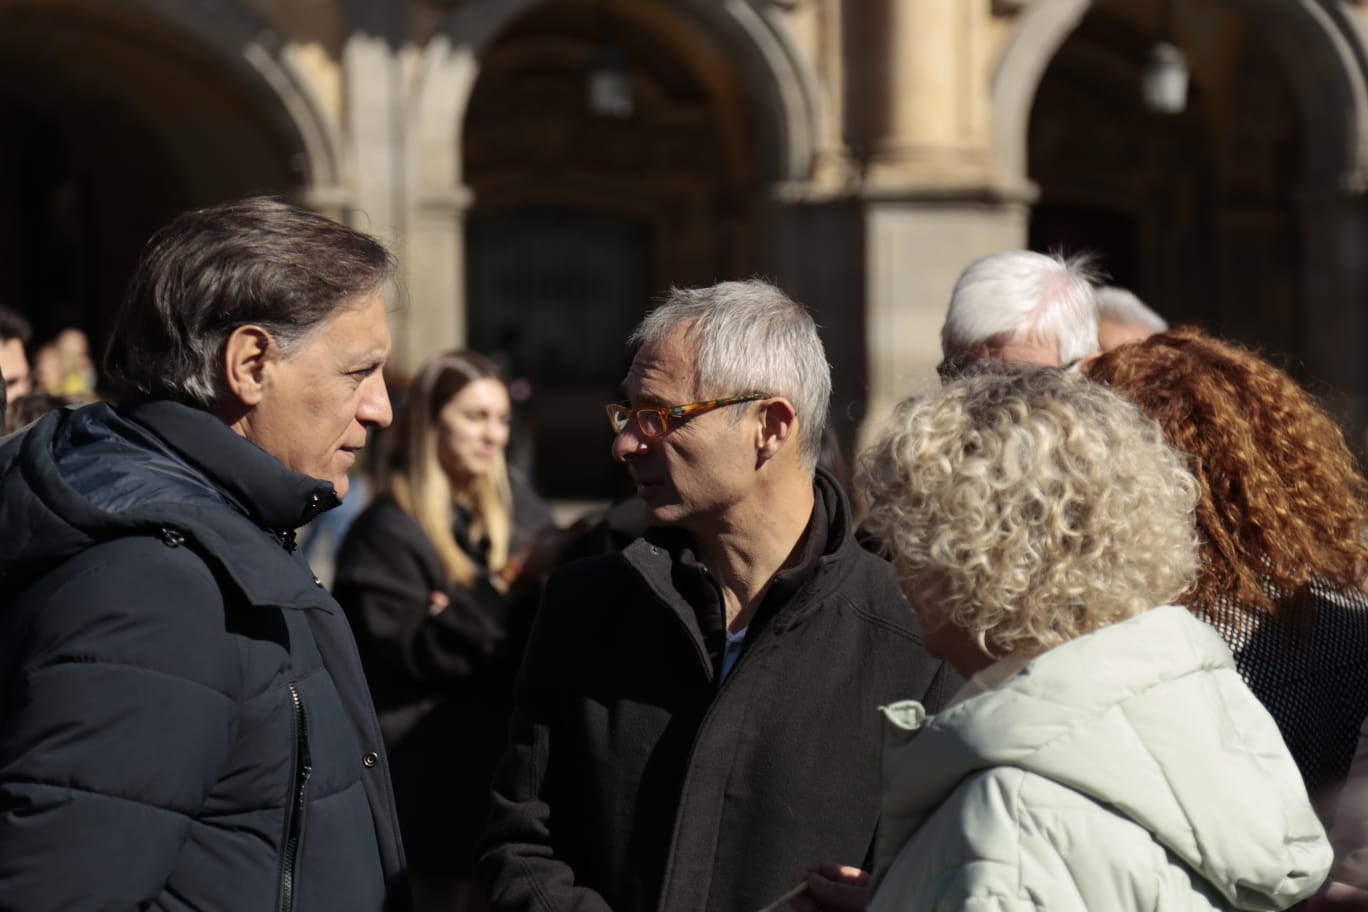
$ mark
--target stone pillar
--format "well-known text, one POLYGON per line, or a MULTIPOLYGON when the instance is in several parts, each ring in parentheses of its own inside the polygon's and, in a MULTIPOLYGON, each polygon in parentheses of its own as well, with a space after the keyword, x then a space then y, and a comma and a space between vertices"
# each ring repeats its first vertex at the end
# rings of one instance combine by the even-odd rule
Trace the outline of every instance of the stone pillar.
POLYGON ((467 102, 480 69, 469 47, 456 45, 448 34, 437 33, 421 48, 405 57, 405 83, 410 87, 404 114, 406 153, 404 211, 408 237, 404 306, 397 344, 403 345, 401 366, 411 371, 433 354, 467 344, 466 315, 465 219, 474 197, 461 178, 463 122, 467 102))
POLYGON ((958 0, 846 0, 847 55, 852 71, 848 86, 848 138, 866 165, 866 182, 873 186, 948 185, 970 186, 983 183, 989 174, 989 52, 990 24, 987 6, 958 0))
POLYGON ((392 310, 390 323, 394 340, 392 359, 403 365, 408 361, 403 325, 410 316, 406 308, 394 309, 400 300, 408 258, 402 208, 398 204, 403 177, 403 137, 395 112, 402 110, 402 88, 397 57, 384 38, 356 28, 346 40, 343 51, 345 130, 347 159, 343 170, 345 183, 351 191, 346 200, 350 210, 341 214, 345 223, 376 236, 394 252, 400 263, 400 280, 386 289, 386 298, 392 310))
POLYGON ((466 345, 465 270, 464 219, 473 197, 465 187, 446 193, 427 193, 412 199, 408 213, 405 274, 403 336, 404 364, 412 370, 435 353, 466 345))
POLYGON ((1027 235, 1026 193, 1007 189, 1007 179, 994 167, 989 126, 991 5, 960 0, 846 0, 847 63, 850 68, 847 132, 863 169, 862 201, 865 285, 864 332, 867 377, 866 408, 858 439, 866 442, 899 400, 933 386, 940 357, 939 332, 954 282, 970 260, 996 250, 1025 246, 1027 235))
POLYGON ((905 197, 867 200, 864 211, 865 267, 868 278, 865 313, 868 388, 866 412, 858 438, 863 446, 901 399, 933 388, 939 382, 934 369, 941 359, 939 334, 953 286, 963 268, 974 258, 999 250, 1025 246, 1029 208, 1025 203, 998 199, 942 199, 905 197))

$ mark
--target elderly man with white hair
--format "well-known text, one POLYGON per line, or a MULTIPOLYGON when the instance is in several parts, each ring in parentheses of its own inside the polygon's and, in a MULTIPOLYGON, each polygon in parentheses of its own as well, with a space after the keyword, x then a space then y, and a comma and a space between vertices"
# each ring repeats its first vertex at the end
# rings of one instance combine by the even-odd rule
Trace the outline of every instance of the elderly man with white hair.
POLYGON ((1132 291, 1116 286, 1104 286, 1097 289, 1095 293, 1098 309, 1098 340, 1101 351, 1110 351, 1123 344, 1143 340, 1156 333, 1163 332, 1169 328, 1167 321, 1145 304, 1132 291))
POLYGON ((996 252, 972 262, 963 272, 955 285, 942 331, 943 360, 938 370, 943 380, 953 379, 974 363, 985 359, 1059 367, 1072 365, 1099 351, 1094 276, 1087 258, 1038 253, 1023 249, 996 252))

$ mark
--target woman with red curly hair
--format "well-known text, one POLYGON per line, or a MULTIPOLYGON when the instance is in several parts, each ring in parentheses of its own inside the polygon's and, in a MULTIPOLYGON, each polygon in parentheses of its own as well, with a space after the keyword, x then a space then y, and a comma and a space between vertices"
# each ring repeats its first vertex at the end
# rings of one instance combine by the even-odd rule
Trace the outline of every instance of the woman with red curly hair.
POLYGON ((1188 454, 1201 491, 1196 515, 1202 539, 1198 580, 1179 601, 1215 627, 1231 647, 1242 676, 1275 719, 1301 771, 1310 795, 1324 807, 1348 772, 1360 726, 1368 712, 1368 548, 1363 540, 1368 513, 1368 487, 1337 425, 1290 376, 1244 348, 1185 327, 1103 354, 1086 368, 1088 375, 1128 398, 1160 425, 1171 445, 1188 454))

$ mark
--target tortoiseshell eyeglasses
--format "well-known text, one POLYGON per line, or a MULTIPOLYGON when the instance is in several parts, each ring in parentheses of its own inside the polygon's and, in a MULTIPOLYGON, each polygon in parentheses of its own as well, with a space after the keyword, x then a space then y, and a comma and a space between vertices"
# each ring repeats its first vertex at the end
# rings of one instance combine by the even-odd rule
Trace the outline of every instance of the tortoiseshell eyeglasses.
POLYGON ((629 420, 634 420, 638 432, 647 439, 657 439, 669 432, 672 420, 677 422, 722 407, 769 398, 769 394, 757 392, 742 395, 679 405, 671 407, 647 407, 632 409, 628 406, 616 403, 607 405, 606 411, 614 433, 620 433, 627 427, 629 420))

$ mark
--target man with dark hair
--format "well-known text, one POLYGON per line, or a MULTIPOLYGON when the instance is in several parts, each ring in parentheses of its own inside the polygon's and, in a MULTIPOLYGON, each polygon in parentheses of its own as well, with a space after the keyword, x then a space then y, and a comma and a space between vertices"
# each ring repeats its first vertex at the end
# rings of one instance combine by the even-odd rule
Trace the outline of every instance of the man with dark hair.
POLYGON ((0 896, 6 909, 102 908, 389 909, 407 906, 403 856, 381 736, 346 620, 294 549, 294 530, 346 495, 348 473, 371 428, 388 425, 392 414, 382 373, 390 348, 383 289, 394 269, 393 257, 375 239, 313 213, 260 197, 185 213, 155 235, 143 253, 114 329, 107 363, 123 390, 122 404, 52 412, 0 448, 0 798, 0 896))
POLYGON ((497 911, 575 909, 584 912, 752 912, 787 890, 796 867, 817 857, 860 864, 871 851, 879 798, 880 704, 909 697, 938 704, 947 679, 942 664, 930 659, 888 564, 855 543, 847 499, 830 474, 818 468, 831 388, 829 367, 811 315, 772 285, 753 280, 677 291, 644 321, 630 340, 639 347, 624 385, 629 403, 609 405, 614 457, 629 470, 654 528, 620 552, 569 564, 551 577, 521 671, 509 747, 499 767, 480 866, 497 911))
POLYGON ((26 346, 31 340, 31 329, 27 320, 17 313, 0 305, 0 375, 8 390, 8 396, 16 399, 31 392, 31 377, 30 366, 26 353, 26 346))

